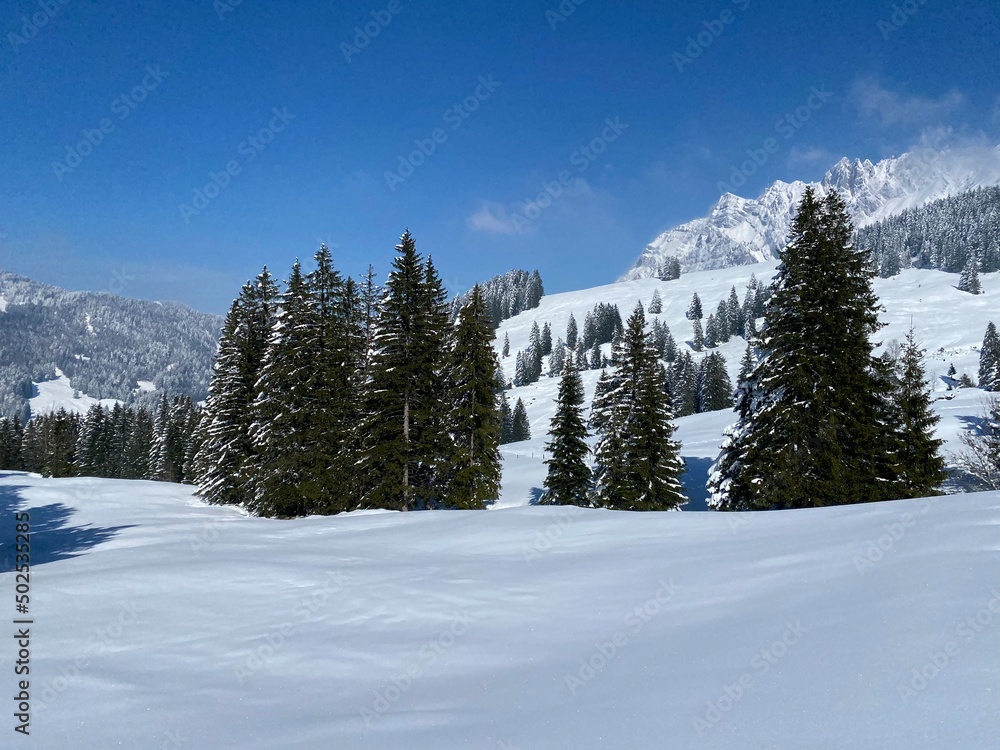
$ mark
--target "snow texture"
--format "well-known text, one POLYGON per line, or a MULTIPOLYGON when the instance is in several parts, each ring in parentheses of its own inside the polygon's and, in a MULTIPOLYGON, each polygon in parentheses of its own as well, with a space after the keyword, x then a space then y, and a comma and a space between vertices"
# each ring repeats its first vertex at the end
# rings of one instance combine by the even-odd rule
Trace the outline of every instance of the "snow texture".
MULTIPOLYGON (((11 571, 14 510, 30 511, 34 530, 32 554, 31 746, 64 750, 183 748, 250 750, 333 748, 379 750, 455 748, 561 750, 798 748, 908 750, 994 750, 1000 729, 995 680, 1000 667, 1000 587, 995 576, 1000 493, 973 494, 871 505, 756 514, 632 513, 548 507, 481 512, 363 513, 283 521, 249 518, 230 508, 206 506, 180 485, 114 480, 45 480, 18 473, 0 476, 4 571, 11 571)), ((0 649, 4 664, 14 664, 16 641, 8 636, 0 649)), ((13 572, 2 572, 3 591, 13 592, 13 572)))

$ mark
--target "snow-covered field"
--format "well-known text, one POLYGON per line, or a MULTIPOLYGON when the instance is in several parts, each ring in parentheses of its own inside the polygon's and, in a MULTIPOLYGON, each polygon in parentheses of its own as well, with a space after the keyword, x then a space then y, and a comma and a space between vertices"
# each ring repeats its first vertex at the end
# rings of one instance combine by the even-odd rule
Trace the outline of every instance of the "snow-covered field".
MULTIPOLYGON (((902 341, 912 322, 918 342, 927 350, 926 371, 938 401, 936 408, 943 418, 937 434, 947 441, 943 451, 949 456, 961 448, 957 438, 982 413, 985 392, 975 389, 949 391, 944 377, 953 362, 959 375, 966 373, 975 379, 978 371, 979 348, 989 318, 1000 324, 1000 273, 982 275, 984 294, 975 296, 956 290, 957 275, 934 270, 909 269, 894 278, 876 280, 875 289, 886 311, 880 316, 887 325, 880 333, 881 342, 902 341)), ((686 274, 679 279, 667 282, 650 279, 627 281, 581 291, 543 296, 540 306, 501 323, 495 344, 499 353, 505 336, 509 336, 511 356, 502 360, 508 379, 513 379, 516 351, 527 349, 532 322, 551 324, 553 339, 564 335, 571 312, 582 335, 584 317, 599 302, 617 304, 625 321, 639 300, 646 308, 656 289, 664 301, 661 315, 647 315, 647 322, 657 317, 668 325, 679 346, 688 346, 694 329, 685 315, 694 292, 699 294, 706 318, 735 286, 742 302, 752 273, 761 283, 771 281, 777 264, 770 263, 686 274)), ((542 459, 549 423, 554 413, 559 378, 549 378, 546 362, 541 381, 507 392, 511 404, 521 397, 527 409, 533 440, 502 447, 505 463, 500 505, 504 507, 523 505, 535 498, 547 471, 542 459)), ((678 433, 689 472, 684 482, 692 502, 687 509, 703 507, 708 464, 718 455, 723 429, 735 419, 732 411, 689 416, 678 420, 678 433)), ((746 343, 739 337, 715 349, 725 356, 734 384, 746 343)), ((601 371, 583 372, 586 399, 591 400, 601 371)), ((696 363, 704 354, 693 353, 696 363)))
POLYGON ((113 399, 106 399, 100 400, 81 393, 73 388, 69 378, 57 368, 55 379, 34 383, 36 394, 29 401, 29 406, 32 414, 44 414, 56 412, 63 409, 71 413, 85 414, 95 403, 107 407, 112 407, 118 402, 113 399))
MULTIPOLYGON (((48 480, 8 473, 0 479, 2 570, 11 570, 14 511, 27 509, 32 519, 31 738, 13 734, 15 638, 2 638, 7 747, 253 750, 304 748, 542 750, 689 748, 808 750, 994 750, 1000 731, 996 675, 1000 673, 1000 493, 974 494, 872 505, 748 515, 703 513, 634 514, 555 508, 517 508, 488 512, 365 513, 284 521, 247 518, 230 509, 204 506, 182 486, 110 480, 48 480)), ((14 611, 14 575, 1 573, 2 607, 14 611)))

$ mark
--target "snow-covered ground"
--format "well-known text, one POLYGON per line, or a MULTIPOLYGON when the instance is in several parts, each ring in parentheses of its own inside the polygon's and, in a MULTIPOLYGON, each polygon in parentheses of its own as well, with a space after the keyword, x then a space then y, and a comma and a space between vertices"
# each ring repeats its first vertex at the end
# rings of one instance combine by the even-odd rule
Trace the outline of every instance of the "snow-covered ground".
MULTIPOLYGON (((936 408, 943 418, 937 434, 947 441, 943 451, 949 456, 961 448, 958 436, 981 414, 986 393, 976 389, 949 391, 944 377, 953 362, 959 375, 965 372, 975 379, 978 371, 979 347, 989 318, 1000 324, 1000 273, 982 275, 984 294, 975 296, 956 290, 957 275, 934 270, 908 269, 894 278, 876 280, 875 289, 885 309, 881 317, 887 325, 878 335, 881 342, 902 341, 912 322, 918 342, 927 350, 926 372, 938 401, 936 408)), ((505 336, 509 336, 511 356, 502 360, 508 379, 513 379, 516 351, 527 349, 532 322, 551 324, 553 339, 564 335, 571 312, 582 336, 585 315, 599 302, 617 304, 625 321, 639 300, 646 308, 655 290, 659 290, 664 308, 659 316, 647 315, 647 322, 657 317, 668 325, 679 346, 688 346, 693 333, 691 321, 685 318, 693 293, 699 293, 706 318, 735 286, 742 302, 752 273, 761 283, 771 281, 777 264, 769 263, 685 274, 680 279, 667 282, 651 279, 627 281, 580 291, 543 296, 540 306, 501 323, 495 344, 499 354, 505 336)), ((546 473, 542 455, 549 423, 554 413, 559 379, 549 378, 546 360, 541 381, 507 392, 511 404, 521 397, 526 405, 532 432, 532 440, 502 447, 505 462, 500 507, 525 505, 536 497, 546 473)), ((678 420, 678 435, 689 472, 684 481, 692 502, 687 509, 703 508, 708 464, 717 456, 724 428, 735 419, 732 411, 689 416, 678 420)), ((725 356, 734 384, 746 343, 739 337, 715 349, 725 356)), ((592 397, 601 371, 589 371, 582 374, 588 403, 592 397)), ((693 353, 696 362, 704 355, 693 353)))
POLYGON ((29 399, 29 405, 32 414, 45 414, 55 412, 62 408, 71 413, 85 414, 91 406, 98 403, 109 408, 119 402, 113 399, 105 399, 101 400, 88 396, 77 391, 73 388, 68 377, 61 371, 56 369, 56 379, 34 383, 36 394, 33 398, 29 399))
MULTIPOLYGON (((663 748, 764 749, 994 750, 1000 730, 996 676, 1000 671, 1000 493, 974 494, 872 505, 756 514, 672 513, 637 514, 557 508, 518 508, 487 512, 366 513, 283 521, 248 518, 231 509, 204 506, 185 488, 164 484, 103 480, 50 480, 9 473, 0 478, 2 571, 11 570, 14 511, 27 509, 32 521, 31 737, 8 739, 3 745, 57 749, 158 748, 268 750, 276 748, 618 750, 663 748)), ((13 732, 15 638, 2 638, 8 738, 13 732)), ((1 573, 0 592, 13 613, 14 575, 1 573)))

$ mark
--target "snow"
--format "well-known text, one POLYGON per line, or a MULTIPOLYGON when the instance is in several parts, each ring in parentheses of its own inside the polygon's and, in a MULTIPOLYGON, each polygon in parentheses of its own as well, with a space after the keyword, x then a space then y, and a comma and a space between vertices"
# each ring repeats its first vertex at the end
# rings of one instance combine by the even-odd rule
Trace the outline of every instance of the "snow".
POLYGON ((8 303, 7 298, 0 294, 0 313, 5 313, 8 307, 8 303))
POLYGON ((139 380, 137 383, 137 390, 144 393, 152 392, 157 390, 154 382, 152 381, 139 380))
MULTIPOLYGON (((958 436, 981 414, 986 393, 977 389, 949 392, 944 378, 952 362, 960 375, 977 376, 980 343, 991 315, 1000 324, 1000 273, 982 274, 983 295, 971 295, 955 289, 959 275, 924 269, 906 269, 896 277, 875 280, 875 289, 885 309, 880 319, 888 325, 878 333, 879 342, 903 341, 912 322, 918 343, 927 350, 926 371, 938 401, 934 406, 943 418, 937 434, 946 441, 944 452, 948 456, 961 449, 958 436)), ((771 262, 684 274, 678 280, 637 279, 574 292, 546 295, 538 307, 501 323, 495 343, 498 356, 505 336, 509 336, 511 356, 501 360, 508 380, 513 380, 516 352, 527 348, 532 322, 551 324, 553 340, 564 336, 570 313, 574 314, 581 336, 585 315, 599 302, 618 304, 624 322, 639 300, 647 307, 655 289, 661 294, 663 309, 658 316, 647 315, 647 323, 656 317, 667 324, 681 348, 692 338, 692 322, 685 317, 693 293, 699 293, 707 317, 735 284, 741 303, 752 274, 762 283, 771 282, 778 263, 771 262)), ((546 473, 543 450, 550 420, 554 414, 559 378, 548 378, 547 357, 541 381, 506 392, 512 408, 518 397, 524 400, 532 432, 532 440, 501 447, 504 463, 500 508, 524 505, 536 500, 546 473)), ((732 410, 678 419, 678 435, 688 470, 683 482, 692 501, 686 509, 703 509, 708 465, 718 454, 724 428, 736 419, 732 410)), ((723 353, 734 385, 746 343, 737 337, 714 350, 723 353)), ((582 372, 586 401, 590 403, 601 371, 582 372)), ((693 353, 696 362, 704 355, 693 353)))
MULTIPOLYGON (((558 508, 519 508, 488 512, 369 513, 279 521, 245 517, 232 509, 206 506, 177 485, 113 480, 46 480, 21 474, 2 475, 4 571, 11 567, 14 510, 29 510, 32 518, 31 639, 32 745, 69 750, 169 747, 256 750, 333 747, 363 750, 463 748, 636 749, 668 748, 841 750, 845 748, 992 750, 1000 733, 995 678, 1000 669, 1000 593, 996 578, 1000 493, 763 514, 629 513, 558 508)), ((0 648, 4 664, 15 662, 15 640, 7 637, 0 648)), ((0 573, 5 591, 13 591, 13 573, 0 573)))
MULTIPOLYGON (((842 159, 829 170, 820 182, 810 183, 821 195, 833 187, 840 192, 857 226, 865 226, 912 208, 978 187, 1000 185, 1000 147, 968 146, 954 149, 920 149, 878 162, 842 159)), ((623 279, 651 277, 667 257, 677 257, 685 271, 696 271, 771 260, 775 250, 783 246, 797 205, 807 186, 804 181, 785 182, 778 180, 770 185, 755 199, 742 198, 729 192, 723 194, 705 217, 698 218, 662 233, 649 244, 623 279)))
POLYGON ((76 397, 76 392, 69 380, 62 371, 56 368, 56 379, 34 383, 36 395, 29 400, 29 407, 32 415, 46 414, 55 412, 62 408, 71 413, 85 414, 93 404, 99 404, 111 408, 118 402, 113 399, 98 399, 82 394, 76 397))

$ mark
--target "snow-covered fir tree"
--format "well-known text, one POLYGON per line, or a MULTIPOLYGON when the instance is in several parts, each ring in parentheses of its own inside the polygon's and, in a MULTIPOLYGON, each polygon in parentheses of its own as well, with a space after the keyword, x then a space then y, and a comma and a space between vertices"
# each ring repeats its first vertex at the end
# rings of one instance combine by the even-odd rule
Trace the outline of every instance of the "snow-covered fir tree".
POLYGON ((497 401, 495 375, 498 362, 492 346, 494 331, 480 289, 475 286, 467 303, 460 312, 451 356, 448 413, 454 448, 450 461, 450 484, 447 502, 449 506, 467 509, 483 508, 499 496, 501 472, 501 461, 498 448, 501 439, 502 419, 497 401))
POLYGON ((571 366, 566 366, 561 380, 556 405, 556 412, 550 424, 549 441, 544 448, 548 456, 545 462, 548 469, 544 484, 544 492, 540 501, 544 504, 589 506, 592 475, 587 460, 590 451, 587 441, 588 435, 584 412, 584 389, 579 373, 571 366))
POLYGON ((990 320, 986 329, 980 351, 980 359, 978 375, 979 386, 984 389, 990 391, 1000 390, 1000 336, 994 323, 990 320))
POLYGON ((834 190, 822 201, 808 188, 799 206, 788 245, 782 253, 774 293, 768 301, 760 344, 762 355, 752 375, 742 384, 737 406, 740 419, 730 435, 709 481, 715 506, 727 509, 765 509, 846 504, 891 498, 894 479, 899 470, 893 452, 894 441, 885 407, 888 385, 878 375, 878 366, 872 354, 871 335, 879 328, 877 299, 874 294, 868 254, 851 245, 852 229, 843 201, 834 190))
POLYGON ((680 445, 673 440, 673 413, 666 391, 666 374, 645 331, 645 318, 641 306, 637 306, 627 323, 622 340, 621 364, 614 375, 603 377, 593 405, 592 423, 599 435, 595 453, 595 503, 601 507, 628 510, 673 510, 686 502, 680 482, 685 465, 679 455, 680 445))

